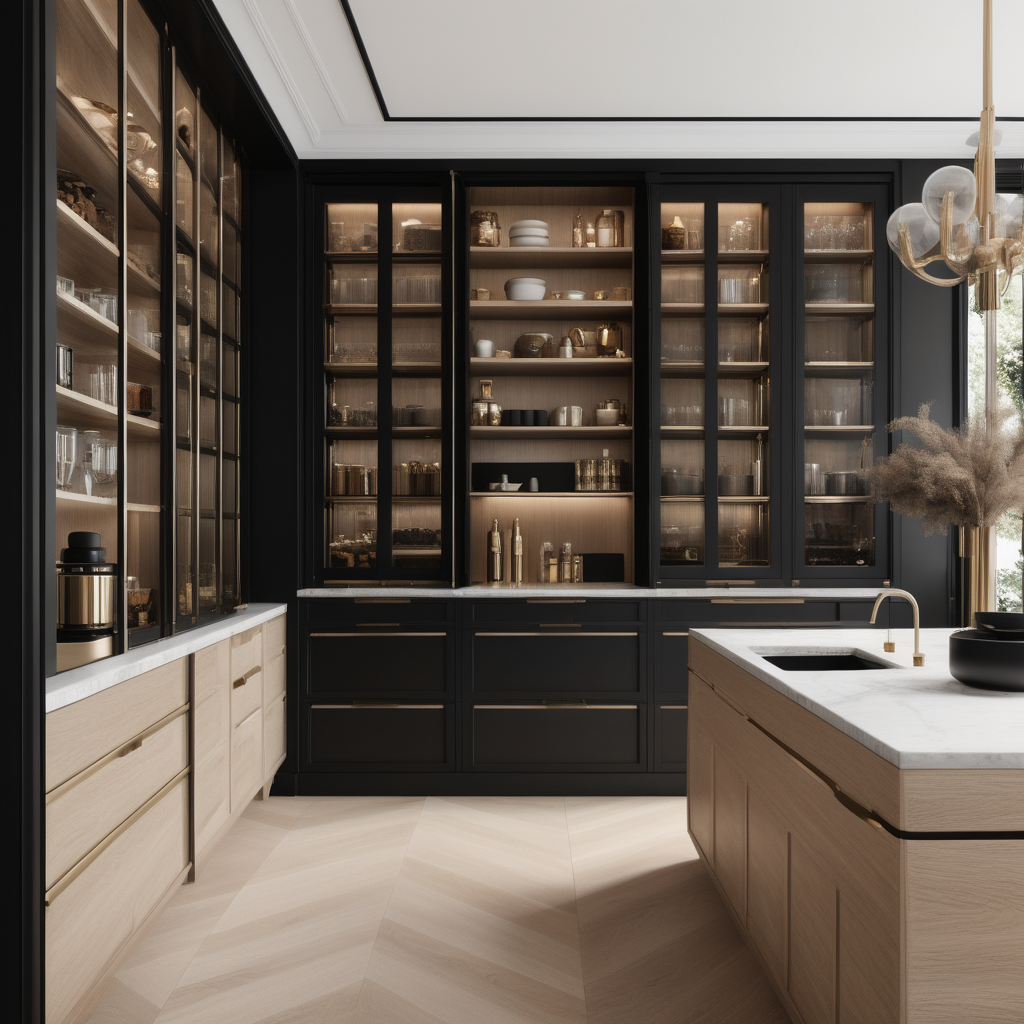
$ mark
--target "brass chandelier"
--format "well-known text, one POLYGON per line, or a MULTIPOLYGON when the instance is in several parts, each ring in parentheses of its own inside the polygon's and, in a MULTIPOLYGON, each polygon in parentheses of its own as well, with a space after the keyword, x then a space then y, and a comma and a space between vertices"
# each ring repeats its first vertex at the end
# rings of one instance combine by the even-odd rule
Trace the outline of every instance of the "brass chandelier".
POLYGON ((943 287, 953 287, 966 280, 974 286, 978 305, 982 311, 997 310, 1013 275, 1024 267, 1024 195, 1006 195, 995 193, 995 117, 992 81, 992 0, 984 0, 983 41, 983 105, 973 172, 956 164, 937 169, 925 182, 920 203, 907 204, 897 209, 886 224, 889 245, 908 269, 922 280, 943 287), (924 269, 939 260, 952 272, 952 277, 936 277, 924 269))

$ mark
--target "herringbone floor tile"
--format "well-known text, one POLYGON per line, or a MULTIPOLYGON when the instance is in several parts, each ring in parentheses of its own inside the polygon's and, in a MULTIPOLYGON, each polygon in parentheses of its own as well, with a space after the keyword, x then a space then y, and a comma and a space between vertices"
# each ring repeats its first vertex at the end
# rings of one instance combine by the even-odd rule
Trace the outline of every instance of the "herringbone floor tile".
POLYGON ((155 928, 114 978, 90 1024, 786 1024, 788 1018, 731 920, 686 834, 686 798, 397 798, 271 798, 252 804, 222 843, 196 884, 181 887, 155 928))

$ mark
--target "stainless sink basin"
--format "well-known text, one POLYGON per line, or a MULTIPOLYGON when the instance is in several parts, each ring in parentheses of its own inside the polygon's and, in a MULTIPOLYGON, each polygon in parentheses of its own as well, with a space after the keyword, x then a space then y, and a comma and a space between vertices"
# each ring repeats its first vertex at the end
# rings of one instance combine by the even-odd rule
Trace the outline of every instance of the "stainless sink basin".
POLYGON ((767 661, 777 667, 787 671, 850 671, 883 670, 893 666, 866 658, 854 652, 842 653, 819 653, 809 652, 801 654, 760 655, 767 661))

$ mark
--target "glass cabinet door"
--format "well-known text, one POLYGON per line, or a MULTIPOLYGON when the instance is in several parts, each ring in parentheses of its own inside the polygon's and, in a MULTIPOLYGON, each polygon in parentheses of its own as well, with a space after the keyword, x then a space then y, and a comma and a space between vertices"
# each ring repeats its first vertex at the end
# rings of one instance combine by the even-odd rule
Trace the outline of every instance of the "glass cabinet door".
POLYGON ((438 193, 418 197, 395 190, 349 189, 337 199, 318 203, 323 243, 323 432, 324 556, 321 570, 325 579, 352 580, 450 578, 450 544, 443 543, 450 486, 443 453, 446 432, 443 428, 444 375, 450 339, 450 304, 442 300, 449 271, 443 262, 443 207, 438 193))
POLYGON ((779 545, 771 530, 774 493, 773 442, 779 426, 772 404, 773 353, 768 334, 779 284, 772 282, 770 269, 773 250, 769 200, 724 199, 709 192, 700 202, 690 192, 677 200, 666 195, 660 206, 660 392, 658 414, 660 481, 660 577, 757 577, 779 572, 779 545))
POLYGON ((877 336, 878 325, 886 323, 886 286, 877 238, 885 223, 883 197, 851 195, 852 189, 807 190, 799 207, 803 246, 803 371, 801 440, 803 453, 803 530, 797 541, 797 574, 861 577, 883 575, 887 557, 879 550, 883 509, 870 504, 868 475, 875 457, 886 451, 884 337, 877 336))

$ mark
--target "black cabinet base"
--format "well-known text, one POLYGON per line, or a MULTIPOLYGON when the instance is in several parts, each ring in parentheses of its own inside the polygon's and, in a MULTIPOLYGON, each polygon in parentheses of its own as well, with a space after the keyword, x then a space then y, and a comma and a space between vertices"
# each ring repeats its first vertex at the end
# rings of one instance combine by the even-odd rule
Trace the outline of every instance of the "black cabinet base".
POLYGON ((270 795, 295 795, 314 796, 345 795, 360 796, 383 795, 428 796, 686 796, 686 772, 668 772, 627 774, 605 773, 437 773, 428 775, 417 773, 336 773, 312 772, 296 774, 278 772, 270 795))

